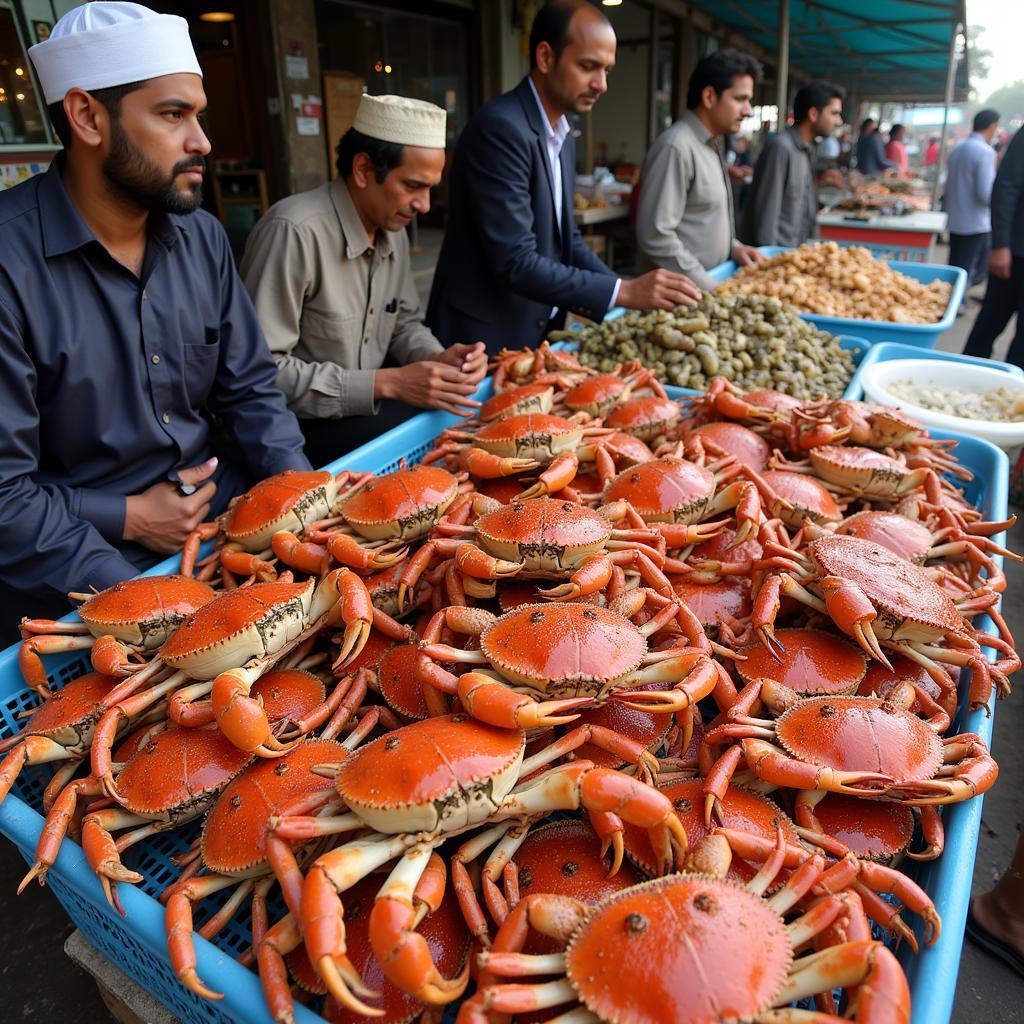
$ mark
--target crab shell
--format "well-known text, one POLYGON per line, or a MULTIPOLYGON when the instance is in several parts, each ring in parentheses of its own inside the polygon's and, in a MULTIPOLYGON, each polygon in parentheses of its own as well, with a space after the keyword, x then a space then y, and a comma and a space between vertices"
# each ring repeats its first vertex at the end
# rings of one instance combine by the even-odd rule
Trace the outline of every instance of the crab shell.
POLYGON ((739 424, 728 422, 713 422, 691 429, 687 434, 687 439, 694 436, 708 440, 736 457, 740 463, 758 472, 763 471, 767 466, 772 453, 770 445, 759 435, 739 424))
POLYGON ((566 603, 523 606, 503 615, 485 629, 480 638, 481 650, 491 665, 509 682, 552 696, 601 698, 615 689, 619 680, 640 666, 647 653, 647 641, 640 629, 622 615, 595 605, 566 603))
POLYGON ((232 502, 223 519, 223 531, 228 540, 241 544, 248 551, 262 551, 269 548, 274 533, 284 530, 300 534, 310 523, 329 517, 340 489, 334 475, 326 471, 287 471, 261 481, 232 502))
POLYGON ((794 509, 790 510, 782 506, 774 510, 788 527, 799 529, 805 519, 820 524, 840 522, 843 514, 830 492, 816 480, 806 474, 773 469, 762 474, 762 478, 777 496, 789 501, 794 509))
POLYGON ((341 763, 348 755, 347 749, 334 741, 311 738, 278 759, 260 759, 228 784, 221 793, 206 817, 201 836, 203 863, 215 873, 242 877, 266 872, 266 843, 271 815, 287 802, 306 793, 312 794, 324 790, 330 783, 310 770, 317 765, 341 763))
POLYGON ((310 672, 298 669, 276 669, 260 677, 251 687, 250 696, 261 701, 269 723, 273 723, 304 716, 323 703, 326 695, 326 688, 322 679, 310 672))
MULTIPOLYGON (((628 862, 624 862, 616 874, 609 877, 607 864, 600 854, 600 842, 590 825, 576 819, 561 819, 533 828, 513 857, 518 870, 518 887, 522 898, 538 892, 573 897, 592 906, 610 895, 641 882, 641 877, 628 862)), ((531 932, 522 952, 537 954, 554 952, 559 948, 557 941, 549 937, 531 932)))
MULTIPOLYGON (((730 784, 722 804, 722 826, 774 841, 780 826, 789 843, 799 842, 792 820, 776 803, 767 797, 737 785, 730 784)), ((672 801, 674 811, 686 831, 689 848, 694 849, 711 831, 705 822, 704 810, 705 798, 702 779, 694 778, 656 786, 672 801)), ((627 858, 649 877, 660 873, 659 860, 654 854, 647 832, 627 822, 623 838, 627 858)), ((740 882, 747 882, 758 870, 738 857, 733 857, 728 877, 740 882)))
POLYGON ((608 897, 575 932, 566 950, 566 976, 583 1004, 601 1020, 639 1024, 682 1024, 753 1019, 774 1003, 787 978, 794 955, 784 921, 763 899, 734 882, 704 876, 677 874, 647 882, 608 897))
POLYGON ((907 561, 880 545, 854 537, 828 536, 811 541, 809 551, 821 574, 838 576, 857 585, 879 611, 878 618, 871 624, 876 636, 882 639, 930 641, 949 634, 964 634, 965 621, 948 595, 935 584, 927 571, 907 561))
POLYGON ((545 414, 549 413, 553 403, 554 389, 550 384, 532 383, 502 391, 484 403, 477 414, 481 423, 488 423, 504 417, 535 412, 545 414))
POLYGON ((525 747, 525 733, 501 729, 459 715, 428 718, 393 731, 358 749, 346 759, 336 777, 336 787, 350 810, 377 832, 391 834, 456 830, 488 819, 517 781, 525 747))
POLYGON ((450 473, 437 465, 417 465, 371 480, 342 505, 341 514, 349 525, 364 538, 372 540, 413 540, 422 537, 434 527, 458 493, 458 480, 450 473))
POLYGON ((856 513, 843 520, 834 531, 838 535, 857 537, 880 545, 909 561, 923 563, 933 544, 931 531, 922 522, 891 512, 869 510, 856 513))
POLYGON ((491 454, 501 457, 514 457, 531 459, 546 465, 563 452, 572 452, 580 446, 583 434, 583 427, 559 416, 537 413, 529 413, 507 417, 487 425, 474 435, 474 444, 491 454))
POLYGON ((681 406, 675 401, 654 396, 646 396, 629 399, 616 406, 605 419, 605 426, 618 431, 622 431, 644 441, 648 441, 666 433, 678 423, 681 413, 681 406))
MULTIPOLYGON (((369 923, 376 895, 381 885, 381 876, 372 876, 362 880, 344 893, 344 905, 347 955, 353 967, 369 988, 381 995, 366 998, 367 1005, 383 1009, 384 1016, 376 1019, 387 1024, 406 1024, 420 1017, 425 1005, 395 986, 386 976, 372 950, 369 923)), ((454 977, 460 973, 469 950, 471 937, 464 923, 453 887, 449 887, 437 910, 430 914, 417 926, 416 931, 425 940, 434 964, 444 977, 454 977)), ((330 1024, 364 1024, 366 1017, 348 1010, 329 997, 325 1005, 324 1015, 330 1024)))
POLYGON ((525 563, 518 575, 523 578, 549 578, 563 576, 587 556, 602 551, 611 535, 610 522, 598 512, 576 503, 548 498, 537 498, 512 503, 480 517, 475 524, 478 538, 487 552, 499 558, 525 563))
POLYGON ((876 801, 837 793, 828 793, 816 804, 814 812, 825 833, 845 844, 858 858, 887 862, 901 855, 910 844, 914 831, 914 817, 910 807, 900 803, 876 801))
POLYGON ((65 748, 86 745, 90 741, 95 724, 106 709, 106 697, 109 691, 122 680, 116 677, 90 672, 67 683, 33 711, 24 728, 24 735, 36 735, 48 737, 65 748))
POLYGON ((743 620, 752 616, 753 604, 750 579, 744 577, 728 576, 711 583, 689 582, 686 577, 673 578, 673 589, 690 611, 694 613, 705 629, 725 624, 732 625, 735 620, 743 620))
POLYGON ((801 400, 774 389, 756 389, 741 395, 748 404, 780 413, 787 414, 798 408, 803 404, 801 400))
POLYGON ((769 678, 781 683, 803 696, 855 693, 867 670, 867 659, 855 645, 835 635, 814 629, 792 628, 776 630, 775 635, 785 649, 779 658, 758 641, 743 648, 741 652, 748 660, 735 662, 737 669, 745 684, 757 678, 769 678))
POLYGON ((378 689, 389 707, 407 720, 420 720, 426 718, 429 712, 416 671, 419 654, 417 642, 394 645, 382 654, 377 665, 378 689))
POLYGON ((255 657, 275 652, 300 633, 307 622, 316 581, 311 579, 301 584, 277 582, 256 584, 222 593, 187 619, 161 648, 161 656, 166 663, 198 679, 213 679, 222 671, 244 664, 255 657))
POLYGON ((787 709, 774 723, 777 742, 793 757, 803 762, 841 770, 883 773, 899 783, 932 778, 943 763, 943 742, 927 724, 910 712, 890 702, 876 698, 849 696, 807 697, 787 709))
POLYGON ((863 494, 881 497, 890 497, 896 495, 911 472, 907 467, 891 457, 868 448, 849 446, 820 446, 810 450, 809 459, 818 477, 825 482, 848 489, 854 489, 863 494))
POLYGON ((164 818, 170 822, 190 820, 203 813, 216 796, 252 759, 252 755, 237 748, 216 729, 203 728, 189 729, 167 729, 154 735, 127 762, 116 777, 121 804, 130 811, 152 818, 164 818))
POLYGON ((118 583, 98 593, 79 608, 79 616, 94 636, 110 635, 124 643, 150 650, 159 647, 189 615, 215 598, 216 594, 206 583, 185 576, 173 575, 141 577, 118 583))
POLYGON ((565 406, 574 411, 582 411, 594 417, 604 416, 631 388, 618 373, 606 373, 589 377, 568 391, 564 397, 565 406))
POLYGON ((690 524, 698 521, 706 512, 715 494, 716 484, 714 474, 705 468, 683 459, 661 458, 625 470, 610 481, 602 499, 608 503, 620 500, 628 501, 647 523, 672 522, 690 524))

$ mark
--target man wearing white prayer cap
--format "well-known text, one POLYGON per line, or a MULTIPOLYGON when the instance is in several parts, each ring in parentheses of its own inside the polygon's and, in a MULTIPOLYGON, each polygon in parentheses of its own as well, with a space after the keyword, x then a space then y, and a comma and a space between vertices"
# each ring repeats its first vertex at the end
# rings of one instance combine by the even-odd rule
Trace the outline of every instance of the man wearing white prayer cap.
POLYGON ((222 510, 230 498, 260 478, 289 469, 308 469, 301 433, 275 385, 276 368, 234 265, 226 235, 217 220, 199 208, 209 143, 198 120, 207 100, 185 21, 129 2, 94 2, 75 8, 56 23, 49 39, 29 49, 55 129, 65 147, 46 172, 0 194, 0 533, 0 634, 13 639, 21 616, 53 616, 68 611, 67 592, 109 587, 181 547, 190 529, 222 510), (222 439, 210 427, 215 416, 222 439))
POLYGON ((470 415, 478 404, 471 398, 487 369, 483 345, 462 344, 445 349, 426 326, 411 271, 406 225, 430 208, 430 189, 440 181, 445 162, 446 116, 441 107, 406 97, 363 95, 352 126, 337 145, 337 176, 331 183, 276 203, 250 233, 240 270, 278 365, 278 382, 306 437, 306 452, 315 465, 362 445, 423 408, 470 415))

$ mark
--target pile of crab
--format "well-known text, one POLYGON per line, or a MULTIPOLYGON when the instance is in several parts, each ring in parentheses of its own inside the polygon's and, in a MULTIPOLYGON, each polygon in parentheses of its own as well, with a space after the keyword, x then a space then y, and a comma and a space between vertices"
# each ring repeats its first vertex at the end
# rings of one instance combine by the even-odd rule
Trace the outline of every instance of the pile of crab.
POLYGON ((260 482, 186 542, 179 575, 146 577, 80 598, 79 622, 24 620, 20 667, 39 700, 20 732, 1 741, 0 800, 41 764, 56 768, 36 804, 47 816, 29 878, 44 880, 64 840, 77 838, 115 908, 120 886, 143 884, 166 905, 168 956, 181 983, 203 1000, 221 995, 199 971, 194 934, 215 940, 228 926, 248 936, 237 960, 258 972, 271 1017, 290 1022, 296 1001, 316 1005, 329 1021, 438 1019, 457 1000, 462 1024, 509 1020, 699 1022, 719 1020, 909 1022, 910 990, 893 946, 935 942, 941 915, 904 866, 943 855, 942 805, 973 799, 994 784, 998 769, 981 738, 951 728, 961 704, 985 708, 1020 665, 996 603, 1006 586, 994 537, 1009 524, 984 521, 959 488, 969 477, 952 450, 900 414, 854 402, 801 403, 770 391, 742 394, 720 381, 691 403, 677 402, 638 364, 600 375, 546 345, 535 352, 504 352, 495 364, 495 394, 473 419, 443 433, 423 463, 383 475, 292 471, 260 482), (181 878, 154 889, 138 854, 172 837, 181 878), (55 687, 49 657, 84 650, 94 670, 55 687), (990 634, 972 624, 984 612, 995 624, 990 634))

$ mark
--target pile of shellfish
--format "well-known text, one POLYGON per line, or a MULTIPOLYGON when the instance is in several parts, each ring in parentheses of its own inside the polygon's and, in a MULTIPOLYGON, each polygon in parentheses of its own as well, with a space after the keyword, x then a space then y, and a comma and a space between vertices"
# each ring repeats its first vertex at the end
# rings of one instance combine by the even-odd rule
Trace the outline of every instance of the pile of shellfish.
POLYGON ((80 598, 79 622, 23 620, 20 665, 39 704, 1 745, 0 799, 37 772, 55 768, 36 805, 47 817, 29 879, 44 880, 63 841, 78 840, 114 906, 124 885, 150 885, 137 856, 150 843, 176 836, 180 877, 164 889, 169 960, 184 987, 215 1001, 218 980, 200 976, 194 934, 213 940, 232 921, 252 937, 239 963, 258 972, 271 1017, 291 1021, 296 1001, 315 1004, 329 1021, 435 1019, 456 1002, 461 1024, 508 1020, 693 1022, 724 1019, 785 1019, 772 1011, 812 1003, 820 1021, 909 1022, 910 989, 892 947, 935 942, 942 918, 907 863, 943 856, 943 805, 972 799, 993 785, 999 770, 980 737, 955 730, 960 708, 987 708, 1021 665, 997 604, 1006 585, 997 536, 1010 524, 986 521, 964 494, 971 477, 954 449, 900 413, 856 402, 802 399, 713 379, 699 399, 677 403, 638 361, 602 373, 545 344, 494 361, 494 395, 473 418, 443 432, 422 462, 385 474, 290 471, 260 482, 186 542, 178 575, 144 577, 80 598), (56 684, 52 656, 85 651, 93 671, 56 684))

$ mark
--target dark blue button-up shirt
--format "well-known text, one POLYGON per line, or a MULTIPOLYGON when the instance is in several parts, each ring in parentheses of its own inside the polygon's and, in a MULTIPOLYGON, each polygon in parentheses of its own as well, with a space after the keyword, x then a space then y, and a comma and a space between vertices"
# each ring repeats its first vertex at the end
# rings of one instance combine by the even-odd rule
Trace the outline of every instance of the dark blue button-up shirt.
POLYGON ((139 493, 174 470, 202 462, 213 453, 204 407, 218 418, 237 447, 236 464, 222 458, 217 506, 227 501, 224 483, 238 487, 287 468, 308 468, 299 427, 275 385, 277 370, 236 270, 224 230, 210 214, 153 216, 141 278, 114 259, 88 228, 64 188, 57 160, 46 173, 0 194, 0 538, 0 580, 8 588, 49 599, 91 586, 102 588, 138 573, 129 559, 141 550, 122 541, 127 495, 139 493))

